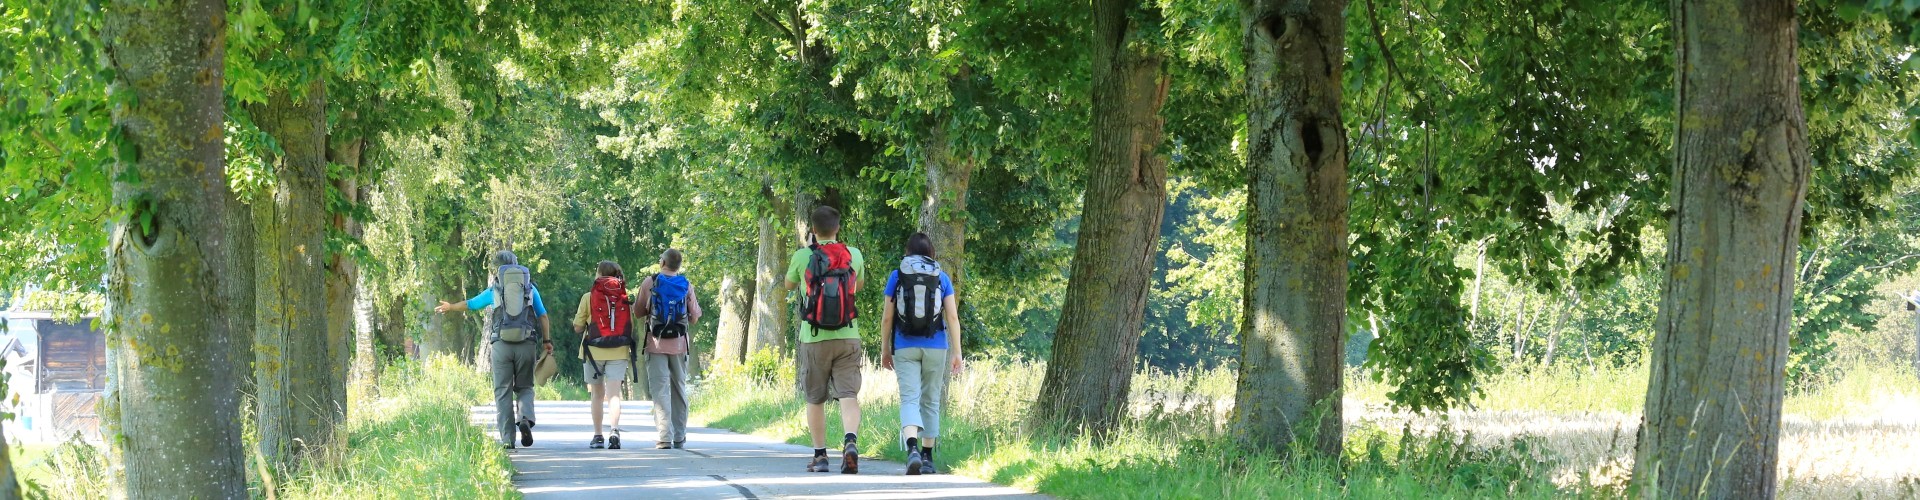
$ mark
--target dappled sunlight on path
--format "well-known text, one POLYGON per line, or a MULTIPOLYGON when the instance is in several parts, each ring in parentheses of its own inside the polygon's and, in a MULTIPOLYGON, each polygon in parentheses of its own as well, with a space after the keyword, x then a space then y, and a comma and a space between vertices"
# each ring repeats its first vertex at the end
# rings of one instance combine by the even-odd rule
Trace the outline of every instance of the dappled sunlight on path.
MULTIPOLYGON (((701 427, 689 427, 686 449, 654 450, 654 430, 649 402, 630 402, 623 404, 622 450, 597 450, 586 448, 593 431, 586 401, 540 401, 536 405, 535 445, 508 452, 515 469, 514 484, 528 499, 629 498, 827 498, 842 500, 893 498, 1042 498, 1021 490, 954 475, 905 476, 903 464, 863 458, 859 475, 803 472, 810 449, 757 437, 701 427)), ((493 422, 492 406, 474 408, 473 420, 478 426, 493 422)), ((837 449, 832 462, 837 470, 839 461, 837 449)), ((866 446, 891 445, 884 440, 866 446)))

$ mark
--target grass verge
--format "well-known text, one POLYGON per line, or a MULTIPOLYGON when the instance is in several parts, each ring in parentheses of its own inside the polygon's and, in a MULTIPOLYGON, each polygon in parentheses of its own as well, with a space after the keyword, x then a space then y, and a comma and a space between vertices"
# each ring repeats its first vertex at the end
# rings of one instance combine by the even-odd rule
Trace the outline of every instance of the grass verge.
MULTIPOLYGON (((1492 448, 1471 445, 1468 438, 1454 433, 1423 435, 1364 426, 1350 430, 1345 456, 1336 461, 1282 460, 1273 453, 1249 451, 1236 445, 1220 426, 1216 398, 1203 394, 1220 390, 1216 375, 1145 373, 1136 381, 1152 404, 1131 416, 1111 438, 1101 442, 1030 428, 1024 423, 1045 368, 1037 364, 986 360, 971 364, 968 371, 952 380, 937 454, 942 466, 960 474, 1067 498, 1290 498, 1306 496, 1559 498, 1575 492, 1561 491, 1548 479, 1550 466, 1544 452, 1522 440, 1492 448)), ((810 444, 789 368, 762 368, 715 372, 691 402, 694 418, 710 426, 749 432, 798 444, 810 444)), ((894 461, 903 459, 898 440, 898 393, 892 372, 868 369, 862 391, 863 420, 861 431, 867 452, 894 461)))
POLYGON ((469 367, 448 358, 435 358, 424 363, 400 363, 384 371, 378 384, 377 395, 357 393, 353 410, 340 438, 283 487, 283 498, 518 498, 511 484, 512 468, 502 448, 479 427, 469 423, 471 407, 492 399, 488 381, 469 367))

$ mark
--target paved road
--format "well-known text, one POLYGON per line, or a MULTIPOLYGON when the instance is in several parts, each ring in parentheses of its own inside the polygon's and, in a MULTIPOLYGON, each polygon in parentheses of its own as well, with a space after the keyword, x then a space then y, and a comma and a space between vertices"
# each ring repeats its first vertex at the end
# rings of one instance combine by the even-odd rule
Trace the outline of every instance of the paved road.
MULTIPOLYGON (((688 498, 832 498, 838 500, 893 498, 1043 498, 1018 489, 953 475, 904 476, 904 464, 862 459, 860 475, 804 472, 810 449, 719 429, 690 428, 686 450, 653 450, 654 430, 649 402, 627 402, 623 407, 623 450, 593 450, 585 446, 593 434, 587 402, 537 402, 534 446, 509 452, 516 471, 513 482, 528 499, 688 498)), ((474 408, 474 423, 490 426, 494 419, 492 406, 474 408)), ((836 471, 839 463, 836 450, 833 462, 836 471)))

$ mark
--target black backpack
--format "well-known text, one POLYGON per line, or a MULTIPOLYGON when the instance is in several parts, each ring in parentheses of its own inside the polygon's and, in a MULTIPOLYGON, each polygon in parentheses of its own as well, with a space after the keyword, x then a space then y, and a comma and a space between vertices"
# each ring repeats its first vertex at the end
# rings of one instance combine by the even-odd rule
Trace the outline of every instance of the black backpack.
POLYGON ((903 260, 893 292, 899 329, 905 335, 919 337, 932 337, 935 331, 944 329, 943 308, 944 304, 938 263, 932 263, 931 268, 924 266, 910 266, 908 260, 903 260))

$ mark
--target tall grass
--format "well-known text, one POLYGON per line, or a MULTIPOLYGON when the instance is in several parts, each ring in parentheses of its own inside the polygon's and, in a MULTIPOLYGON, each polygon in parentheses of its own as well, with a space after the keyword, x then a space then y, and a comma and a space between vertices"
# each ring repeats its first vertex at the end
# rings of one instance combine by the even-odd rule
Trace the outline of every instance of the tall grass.
MULTIPOLYGON (((986 360, 972 363, 965 373, 950 380, 948 403, 936 454, 942 466, 961 474, 1068 498, 1281 498, 1340 495, 1367 497, 1556 497, 1564 495, 1547 478, 1548 462, 1525 444, 1492 448, 1473 446, 1467 437, 1452 433, 1426 435, 1362 425, 1352 433, 1345 456, 1337 460, 1283 460, 1273 452, 1248 450, 1223 426, 1224 404, 1232 399, 1232 373, 1222 370, 1176 374, 1149 371, 1136 378, 1136 400, 1144 401, 1108 439, 1098 441, 1028 426, 1028 414, 1045 368, 1033 363, 986 360)), ((810 442, 788 365, 778 369, 717 371, 692 401, 695 419, 712 426, 751 432, 799 444, 810 442)), ((898 394, 892 371, 867 369, 861 394, 864 418, 860 431, 866 451, 896 461, 904 457, 898 442, 898 394)))
POLYGON ((283 490, 284 498, 517 498, 511 483, 512 469, 500 445, 481 428, 470 423, 471 407, 492 399, 489 381, 470 367, 446 357, 436 357, 424 363, 401 363, 385 371, 379 380, 377 398, 357 388, 351 402, 352 414, 334 443, 308 464, 283 490))

